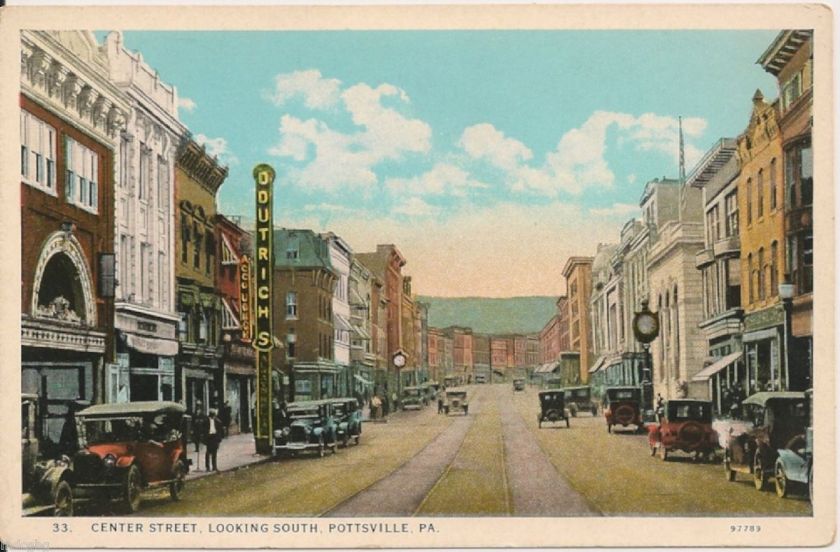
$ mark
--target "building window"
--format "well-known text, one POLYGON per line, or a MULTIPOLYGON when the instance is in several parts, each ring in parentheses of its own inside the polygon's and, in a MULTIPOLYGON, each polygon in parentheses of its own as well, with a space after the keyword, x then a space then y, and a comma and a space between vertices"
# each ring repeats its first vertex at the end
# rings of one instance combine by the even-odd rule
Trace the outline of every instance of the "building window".
POLYGON ((759 300, 764 300, 766 296, 766 286, 764 256, 764 248, 759 248, 758 253, 758 265, 757 269, 758 275, 758 296, 759 300))
POLYGON ((67 201, 81 208, 94 213, 98 213, 98 155, 94 152, 73 139, 65 136, 65 192, 67 201))
POLYGON ((740 258, 732 258, 727 261, 726 266, 726 278, 727 286, 726 309, 736 308, 741 306, 741 285, 740 258))
POLYGON ((763 217, 764 211, 764 176, 763 169, 760 169, 757 176, 757 180, 756 184, 757 190, 757 216, 759 219, 763 217))
POLYGON ((119 187, 123 188, 128 184, 129 172, 129 142, 127 137, 123 135, 120 140, 120 147, 119 151, 120 157, 120 176, 119 187))
POLYGON ((157 156, 157 205, 159 209, 163 210, 167 208, 168 204, 168 198, 169 180, 168 165, 162 156, 157 156))
POLYGON ((289 241, 289 243, 286 252, 286 260, 299 260, 299 243, 298 239, 294 238, 289 241))
POLYGON ((291 329, 289 334, 287 334, 286 341, 286 354, 288 358, 296 358, 296 336, 291 329))
POLYGON ((782 85, 782 108, 784 112, 802 95, 802 83, 801 72, 799 72, 782 85))
POLYGON ((188 263, 188 245, 190 241, 190 227, 188 223, 187 217, 183 212, 180 216, 181 238, 181 263, 188 263))
POLYGON ((748 179, 746 187, 746 199, 747 221, 748 225, 752 223, 752 193, 753 195, 752 179, 748 179))
POLYGON ((775 158, 772 158, 770 166, 770 210, 772 211, 777 208, 777 196, 778 192, 777 187, 777 162, 775 158))
POLYGON ((726 237, 736 236, 738 233, 738 214, 737 191, 734 191, 725 197, 726 221, 726 237))
POLYGON ((179 316, 178 329, 179 340, 183 342, 189 341, 189 314, 184 312, 179 312, 179 316))
POLYGON ((287 292, 286 297, 286 320, 293 320, 297 319, 298 311, 297 297, 297 293, 292 291, 293 292, 287 292))
POLYGON ((771 245, 770 274, 769 280, 770 284, 770 297, 778 293, 778 241, 773 241, 771 245))
POLYGON ((210 321, 206 311, 202 309, 200 313, 199 322, 198 334, 198 338, 199 342, 203 343, 207 343, 209 340, 209 327, 210 321))
POLYGON ((139 199, 147 199, 148 194, 149 176, 151 157, 150 151, 142 142, 140 145, 140 160, 139 173, 138 196, 139 199))
POLYGON ((21 110, 20 115, 21 169, 21 175, 24 182, 32 186, 37 187, 53 195, 56 195, 56 177, 55 172, 56 150, 56 130, 27 111, 21 110))
POLYGON ((720 238, 719 217, 719 210, 717 205, 714 205, 707 213, 706 217, 709 245, 713 244, 715 242, 720 238))
POLYGON ((809 141, 802 141, 785 150, 785 181, 787 204, 791 207, 807 206, 812 204, 813 198, 813 164, 811 146, 809 141))
POLYGON ((754 267, 753 256, 751 252, 748 256, 748 293, 748 302, 752 304, 755 300, 754 287, 754 267))
POLYGON ((200 232, 199 229, 198 224, 194 222, 193 225, 193 237, 195 241, 194 248, 194 252, 193 263, 195 269, 199 269, 200 265, 201 249, 203 237, 203 232, 200 232))
POLYGON ((205 272, 206 274, 210 274, 214 263, 215 255, 215 238, 212 232, 208 231, 207 230, 205 238, 205 261, 206 259, 205 272))

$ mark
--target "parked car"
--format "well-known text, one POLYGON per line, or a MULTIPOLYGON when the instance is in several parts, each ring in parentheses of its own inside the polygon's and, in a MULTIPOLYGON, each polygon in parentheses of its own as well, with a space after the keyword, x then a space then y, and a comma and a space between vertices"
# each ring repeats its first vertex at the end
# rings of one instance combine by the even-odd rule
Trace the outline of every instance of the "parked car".
POLYGON ((40 448, 39 407, 39 397, 33 394, 21 394, 22 447, 22 503, 24 516, 51 513, 56 516, 72 516, 74 512, 72 484, 72 471, 69 458, 65 456, 53 459, 44 459, 40 448))
POLYGON ((526 383, 524 378, 515 378, 513 381, 513 387, 514 391, 523 391, 525 388, 526 383))
POLYGON ((570 426, 570 414, 569 410, 566 406, 564 392, 560 390, 539 391, 540 411, 538 415, 538 427, 542 427, 543 422, 555 423, 564 420, 567 428, 570 426))
POLYGON ((334 415, 336 422, 338 439, 344 447, 347 447, 351 438, 354 439, 355 445, 359 444, 362 431, 362 413, 356 398, 340 398, 330 400, 333 406, 334 415))
POLYGON ((741 416, 749 422, 744 432, 738 433, 732 429, 725 442, 723 465, 727 480, 734 481, 738 472, 752 475, 756 489, 763 490, 766 486, 769 478, 773 476, 780 449, 796 448, 796 441, 804 438, 809 421, 809 402, 804 392, 775 392, 758 392, 744 400, 741 405, 741 416))
POLYGON ((778 450, 778 457, 776 461, 774 470, 775 480, 775 489, 778 496, 782 498, 787 497, 794 485, 807 488, 809 499, 813 502, 813 397, 812 390, 807 390, 806 395, 810 410, 809 424, 805 431, 804 436, 793 437, 786 447, 778 450))
POLYGON ((133 513, 140 508, 142 490, 168 486, 171 498, 176 501, 181 499, 191 462, 187 457, 187 437, 190 433, 190 420, 181 404, 165 401, 143 401, 94 405, 77 413, 76 418, 80 448, 72 459, 74 500, 120 499, 124 512, 133 513))
POLYGON ((603 400, 603 405, 604 415, 606 420, 608 432, 612 432, 612 427, 616 425, 620 425, 625 428, 630 425, 635 425, 638 432, 644 431, 644 425, 641 416, 641 389, 637 387, 623 386, 619 387, 609 387, 605 389, 603 400))
POLYGON ((598 410, 597 403, 592 398, 590 386, 578 386, 576 387, 568 387, 564 389, 566 403, 572 416, 576 418, 578 411, 586 411, 591 412, 592 416, 596 416, 598 410))
POLYGON ((458 377, 456 376, 445 376, 444 379, 444 385, 446 388, 458 386, 458 377))
POLYGON ((545 389, 562 389, 564 386, 564 381, 562 378, 555 376, 552 377, 544 378, 542 387, 545 389))
POLYGON ((455 388, 457 389, 447 389, 446 392, 444 404, 444 412, 447 415, 459 412, 463 412, 464 416, 468 414, 469 404, 466 390, 455 388))
POLYGON ((667 460, 669 452, 679 450, 709 459, 713 456, 719 439, 712 427, 712 401, 688 399, 673 399, 664 402, 656 423, 650 424, 648 428, 648 440, 652 456, 658 453, 661 460, 667 460))
POLYGON ((286 426, 274 430, 274 435, 272 451, 275 455, 283 451, 287 451, 293 454, 309 450, 316 450, 320 457, 324 456, 328 447, 336 454, 338 450, 338 428, 333 412, 333 406, 329 400, 316 400, 291 403, 286 406, 286 426))
POLYGON ((421 388, 416 386, 411 386, 403 388, 401 402, 404 410, 417 409, 421 409, 426 403, 426 399, 425 394, 421 388))
POLYGON ((488 382, 488 378, 486 374, 477 374, 475 377, 475 383, 478 384, 484 384, 488 382))

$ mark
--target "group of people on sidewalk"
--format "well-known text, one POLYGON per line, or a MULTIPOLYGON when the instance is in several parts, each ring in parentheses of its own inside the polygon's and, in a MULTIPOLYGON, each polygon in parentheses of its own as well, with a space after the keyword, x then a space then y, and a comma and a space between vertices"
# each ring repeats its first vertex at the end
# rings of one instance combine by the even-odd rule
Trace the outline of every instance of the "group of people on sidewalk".
POLYGON ((383 419, 400 408, 398 394, 394 392, 389 396, 386 391, 385 393, 375 393, 370 400, 369 404, 370 410, 370 420, 383 419))
POLYGON ((195 453, 200 454, 200 446, 205 444, 205 453, 204 462, 206 471, 219 471, 217 459, 219 449, 222 441, 228 434, 230 422, 230 409, 226 402, 219 413, 215 408, 209 409, 208 414, 204 414, 201 401, 196 401, 193 418, 192 437, 195 444, 195 453))

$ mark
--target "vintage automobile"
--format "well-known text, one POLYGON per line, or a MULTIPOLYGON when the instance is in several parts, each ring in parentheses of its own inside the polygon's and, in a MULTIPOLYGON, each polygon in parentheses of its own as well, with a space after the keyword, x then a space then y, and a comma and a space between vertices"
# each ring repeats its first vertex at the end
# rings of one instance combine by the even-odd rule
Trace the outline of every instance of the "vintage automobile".
POLYGON ((165 401, 140 401, 134 402, 93 405, 75 414, 80 448, 72 460, 73 475, 71 479, 75 500, 120 499, 123 510, 128 513, 137 512, 141 503, 141 492, 146 489, 168 486, 172 500, 181 500, 191 462, 186 455, 190 420, 181 404, 165 401))
POLYGON ((435 381, 428 381, 421 384, 420 386, 424 393, 427 405, 434 401, 440 388, 440 384, 435 381))
POLYGON ((709 460, 713 457, 718 441, 717 435, 712 428, 712 401, 689 399, 671 399, 663 403, 657 422, 648 425, 648 441, 652 457, 658 453, 661 460, 667 460, 670 451, 680 450, 690 454, 695 454, 695 458, 702 456, 709 460))
POLYGON ((424 392, 419 386, 411 386, 403 388, 402 393, 401 402, 403 410, 420 409, 425 405, 427 400, 424 392))
POLYGON ((779 449, 792 449, 797 447, 797 442, 804 439, 809 421, 809 402, 804 392, 770 391, 772 392, 760 392, 750 396, 741 403, 741 416, 749 422, 744 432, 739 433, 731 430, 725 441, 723 464, 727 480, 734 481, 737 472, 751 474, 756 489, 763 490, 767 485, 768 479, 773 476, 779 449))
POLYGON ((347 447, 351 438, 352 438, 357 446, 359 444, 362 431, 362 413, 356 398, 340 398, 336 399, 331 399, 334 415, 336 421, 338 438, 344 447, 347 447))
POLYGON ((564 419, 567 429, 570 425, 570 413, 565 404, 564 392, 561 390, 549 390, 538 392, 541 410, 538 416, 538 427, 542 427, 543 422, 558 422, 564 419))
POLYGON ((545 389, 562 389, 564 386, 564 381, 561 377, 553 376, 552 377, 544 378, 543 380, 542 387, 545 389))
POLYGON ((444 408, 445 415, 448 415, 459 412, 463 412, 464 416, 468 414, 469 405, 467 395, 467 391, 462 389, 452 388, 454 389, 447 389, 445 393, 444 408))
POLYGON ((525 380, 524 378, 515 378, 513 381, 513 387, 514 391, 522 391, 524 390, 526 385, 525 380))
POLYGON ((33 394, 21 394, 22 447, 22 488, 23 492, 22 503, 24 516, 39 515, 50 513, 56 516, 72 516, 74 511, 72 484, 72 471, 69 458, 65 456, 53 459, 43 459, 40 447, 40 431, 38 426, 39 400, 38 396, 33 394))
POLYGON ((620 425, 625 428, 630 425, 635 425, 638 432, 642 432, 645 430, 641 415, 641 389, 637 387, 623 386, 617 387, 609 387, 605 389, 603 399, 603 405, 604 415, 606 420, 608 432, 612 432, 612 427, 616 425, 620 425))
POLYGON ((330 400, 316 400, 291 403, 286 406, 286 424, 274 430, 272 452, 276 455, 284 451, 294 453, 315 449, 321 457, 325 456, 327 446, 336 454, 338 450, 338 427, 333 412, 333 406, 330 400))
POLYGON ((476 384, 485 384, 488 382, 488 378, 486 374, 477 374, 474 380, 476 384))
POLYGON ((794 485, 807 488, 809 498, 813 503, 813 397, 812 390, 807 390, 806 395, 810 410, 810 422, 803 436, 795 437, 789 442, 785 448, 779 449, 774 471, 775 479, 775 489, 778 496, 782 498, 787 497, 794 485))
POLYGON ((446 388, 458 386, 458 377, 456 376, 445 376, 444 381, 444 385, 446 388))
POLYGON ((572 416, 576 418, 578 411, 586 411, 591 412, 592 416, 596 416, 598 410, 597 403, 592 400, 590 387, 586 386, 579 386, 575 387, 568 387, 564 389, 566 403, 572 416))

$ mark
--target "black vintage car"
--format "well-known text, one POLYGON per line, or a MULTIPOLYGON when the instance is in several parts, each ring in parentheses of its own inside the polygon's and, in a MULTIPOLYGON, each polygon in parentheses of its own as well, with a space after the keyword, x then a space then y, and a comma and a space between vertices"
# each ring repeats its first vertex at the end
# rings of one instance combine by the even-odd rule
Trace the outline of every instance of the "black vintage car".
POLYGON ((541 410, 538 416, 538 427, 542 427, 543 422, 555 423, 564 420, 567 428, 570 426, 570 413, 565 403, 564 392, 558 389, 558 390, 539 391, 539 398, 541 410))
POLYGON ((294 453, 315 449, 322 458, 328 446, 334 454, 338 452, 338 427, 333 412, 333 406, 329 400, 316 400, 291 403, 286 406, 285 418, 286 422, 280 427, 275 429, 272 450, 275 455, 283 451, 294 453))
POLYGON ((625 428, 630 425, 636 425, 636 432, 644 432, 645 428, 641 414, 641 405, 642 399, 641 388, 626 386, 608 387, 604 392, 603 402, 604 414, 607 425, 608 432, 612 432, 613 426, 620 425, 625 428))
POLYGON ((590 412, 593 416, 597 416, 598 408, 596 401, 592 400, 591 391, 590 387, 586 386, 577 386, 575 387, 568 387, 564 389, 565 399, 572 416, 576 418, 578 411, 585 411, 590 412))
POLYGON ((525 379, 523 378, 515 378, 513 381, 513 387, 514 391, 524 391, 525 387, 525 379))
POLYGON ((352 438, 357 446, 359 444, 362 431, 362 413, 356 398, 340 398, 336 399, 330 399, 332 405, 337 428, 338 439, 344 447, 347 447, 351 438, 352 438))
POLYGON ((768 481, 774 474, 774 470, 780 449, 796 449, 796 442, 804 441, 809 423, 810 405, 804 392, 758 392, 743 401, 740 414, 748 423, 745 430, 738 432, 731 430, 725 439, 724 456, 724 468, 727 480, 734 481, 737 472, 751 474, 756 488, 761 491, 766 488, 768 481))

